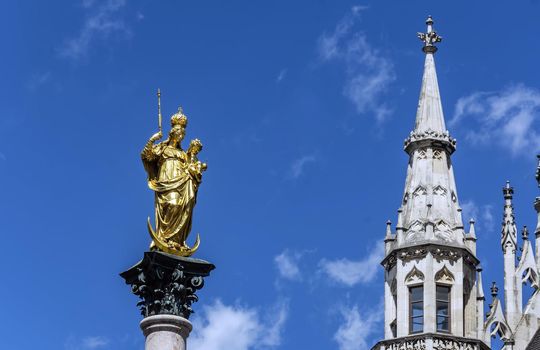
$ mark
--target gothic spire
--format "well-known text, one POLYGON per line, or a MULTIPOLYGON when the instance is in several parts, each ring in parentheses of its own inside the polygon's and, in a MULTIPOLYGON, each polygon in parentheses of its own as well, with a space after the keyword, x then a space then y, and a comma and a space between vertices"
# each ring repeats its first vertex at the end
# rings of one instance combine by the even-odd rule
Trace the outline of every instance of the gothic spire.
POLYGON ((430 15, 426 21, 427 27, 427 32, 417 34, 420 39, 424 44, 422 49, 425 54, 425 63, 419 102, 417 111, 416 120, 415 133, 419 133, 429 131, 444 134, 446 130, 439 89, 434 59, 434 54, 437 50, 435 43, 441 42, 442 38, 433 30, 433 20, 430 15))
POLYGON ((515 252, 517 245, 517 228, 514 219, 515 218, 514 213, 512 202, 514 191, 510 184, 508 180, 503 188, 503 193, 505 202, 504 209, 501 237, 501 242, 503 253, 507 248, 511 248, 515 252))
MULTIPOLYGON (((455 149, 455 140, 451 138, 446 128, 433 55, 437 50, 436 43, 441 42, 441 37, 433 30, 433 20, 430 15, 426 22, 428 31, 417 34, 423 43, 423 51, 425 55, 425 64, 414 129, 406 140, 404 147, 410 158, 402 206, 402 223, 404 231, 405 243, 436 240, 446 242, 463 243, 465 236, 450 157, 455 149)), ((401 243, 398 237, 398 245, 401 243)))

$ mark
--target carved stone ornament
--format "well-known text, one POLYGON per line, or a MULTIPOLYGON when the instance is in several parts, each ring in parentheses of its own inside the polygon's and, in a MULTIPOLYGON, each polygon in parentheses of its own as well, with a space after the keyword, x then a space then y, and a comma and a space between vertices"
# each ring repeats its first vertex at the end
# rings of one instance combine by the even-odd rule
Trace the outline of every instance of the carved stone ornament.
POLYGON ((397 342, 390 344, 386 347, 386 349, 391 350, 425 350, 426 348, 425 343, 425 339, 413 339, 411 340, 405 340, 397 342))
POLYGON ((413 192, 413 196, 416 197, 424 195, 428 194, 427 193, 427 191, 425 187, 421 185, 419 185, 413 192))
POLYGON ((433 349, 436 350, 477 350, 477 344, 471 343, 464 341, 458 341, 449 339, 433 338, 433 349))
POLYGON ((422 282, 424 281, 424 275, 420 270, 419 271, 415 265, 412 270, 407 274, 405 278, 405 282, 406 284, 422 282))
POLYGON ((424 350, 428 348, 436 350, 490 350, 486 344, 480 340, 476 339, 459 337, 455 336, 430 333, 425 333, 423 334, 415 335, 385 340, 381 341, 374 346, 373 346, 371 350, 380 350, 382 347, 386 350, 424 350))
POLYGON ((437 195, 442 196, 446 195, 447 192, 445 188, 440 185, 438 185, 433 189, 433 193, 437 195))
POLYGON ((422 238, 425 231, 425 226, 423 222, 419 220, 414 220, 416 221, 412 222, 406 232, 406 235, 405 240, 409 242, 417 240, 422 238))
POLYGON ((435 226, 434 228, 435 236, 447 242, 449 242, 453 241, 453 231, 451 227, 447 223, 442 220, 440 220, 435 226))
POLYGON ((427 255, 427 249, 425 248, 420 247, 420 248, 415 247, 411 247, 411 248, 400 252, 399 255, 399 259, 402 260, 403 264, 410 261, 415 260, 419 260, 423 258, 427 255))
POLYGON ((214 269, 214 265, 203 260, 177 256, 156 251, 145 252, 143 260, 128 270, 120 274, 131 287, 133 293, 142 299, 137 305, 141 309, 141 314, 145 317, 162 314, 170 314, 183 317, 187 319, 193 311, 191 307, 192 303, 199 300, 195 293, 204 286, 203 278, 209 275, 210 271, 214 269))
POLYGON ((396 254, 392 254, 386 257, 382 263, 383 267, 387 270, 389 270, 395 266, 397 261, 397 257, 396 254))
POLYGON ((450 272, 446 266, 445 266, 435 274, 435 280, 436 282, 449 283, 453 283, 454 281, 454 277, 452 273, 450 272))
POLYGON ((423 147, 435 144, 441 146, 445 148, 451 153, 455 152, 456 144, 456 140, 451 137, 448 131, 442 132, 431 130, 427 130, 423 131, 412 131, 407 139, 405 139, 404 146, 405 151, 408 151, 414 144, 419 145, 416 147, 423 147))
POLYGON ((449 248, 443 248, 437 247, 430 250, 430 251, 434 258, 438 261, 447 260, 451 262, 456 262, 461 256, 460 252, 457 250, 449 248))
POLYGON ((382 263, 386 270, 389 270, 395 266, 398 260, 402 260, 402 264, 404 265, 408 262, 414 260, 418 261, 426 256, 428 252, 439 262, 446 261, 452 265, 460 258, 462 258, 464 263, 471 267, 475 267, 480 263, 478 259, 465 249, 457 247, 439 245, 437 244, 424 244, 422 245, 405 247, 400 249, 394 250, 385 257, 382 263))

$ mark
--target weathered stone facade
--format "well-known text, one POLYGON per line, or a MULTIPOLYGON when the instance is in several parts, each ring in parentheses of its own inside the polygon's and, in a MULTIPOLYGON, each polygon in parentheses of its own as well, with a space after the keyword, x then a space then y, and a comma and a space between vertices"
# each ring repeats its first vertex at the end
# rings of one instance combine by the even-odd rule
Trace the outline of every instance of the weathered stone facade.
MULTIPOLYGON (((504 263, 504 306, 498 298, 498 289, 494 284, 491 289, 492 301, 486 314, 480 262, 476 256, 476 243, 475 222, 471 219, 467 232, 464 226, 458 198, 451 157, 456 148, 456 141, 446 129, 434 60, 435 43, 442 41, 433 29, 433 22, 430 16, 427 21, 427 33, 418 33, 424 43, 425 63, 415 126, 405 141, 404 148, 409 157, 404 191, 395 228, 387 221, 385 240, 385 257, 382 262, 385 272, 384 339, 375 345, 373 350, 422 350, 426 349, 471 350, 490 349, 492 336, 503 340, 505 350, 522 350, 535 347, 531 342, 539 327, 540 309, 540 198, 536 199, 534 206, 539 217, 535 233, 535 251, 525 228, 522 237, 521 258, 515 257, 518 246, 517 231, 512 203, 513 189, 508 182, 503 191, 505 201, 501 241, 504 263), (532 296, 523 308, 522 289, 526 282, 533 288, 532 296)), ((540 162, 536 176, 540 187, 540 162)))

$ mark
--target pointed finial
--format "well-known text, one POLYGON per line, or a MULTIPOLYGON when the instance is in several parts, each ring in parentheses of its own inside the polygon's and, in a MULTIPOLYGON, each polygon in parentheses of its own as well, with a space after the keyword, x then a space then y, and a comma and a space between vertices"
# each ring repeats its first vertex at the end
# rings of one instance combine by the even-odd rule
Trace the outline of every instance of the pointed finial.
POLYGON ((403 228, 403 216, 402 214, 403 210, 401 206, 398 210, 398 218, 396 228, 403 228))
POLYGON ((386 223, 386 227, 385 242, 392 241, 394 240, 392 233, 391 221, 389 219, 386 223))
POLYGON ((540 154, 537 155, 538 163, 535 176, 536 179, 539 187, 540 187, 540 154))
POLYGON ((471 237, 475 237, 475 221, 472 217, 469 221, 470 226, 469 227, 469 234, 471 237))
POLYGON ((514 191, 512 186, 511 188, 510 182, 511 181, 507 180, 505 186, 504 185, 503 190, 504 198, 507 199, 512 199, 513 197, 513 195, 514 191))
POLYGON ((437 47, 434 44, 442 41, 442 37, 437 34, 433 29, 433 24, 434 22, 431 15, 429 15, 426 21, 427 29, 427 33, 416 33, 419 39, 425 43, 422 49, 425 53, 434 53, 437 51, 437 47))
POLYGON ((477 285, 477 300, 485 300, 484 292, 483 288, 482 275, 482 268, 480 264, 478 266, 477 264, 476 270, 478 274, 477 285))
POLYGON ((492 282, 492 285, 490 289, 491 289, 491 294, 493 298, 496 298, 498 294, 498 287, 496 286, 496 282, 492 282))
POLYGON ((528 230, 527 226, 523 226, 522 235, 522 239, 524 240, 528 240, 528 230))

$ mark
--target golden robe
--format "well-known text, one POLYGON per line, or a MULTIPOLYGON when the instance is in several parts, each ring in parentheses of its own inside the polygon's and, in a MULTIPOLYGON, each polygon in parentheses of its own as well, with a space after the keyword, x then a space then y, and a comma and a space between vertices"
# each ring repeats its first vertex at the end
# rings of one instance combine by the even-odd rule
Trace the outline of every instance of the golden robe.
POLYGON ((196 176, 190 172, 187 156, 183 150, 170 146, 166 141, 156 145, 148 143, 141 154, 144 166, 148 174, 148 186, 155 191, 155 205, 156 235, 163 243, 167 244, 172 241, 183 247, 187 247, 185 242, 191 230, 193 210, 196 202, 196 195, 199 182, 196 176))

